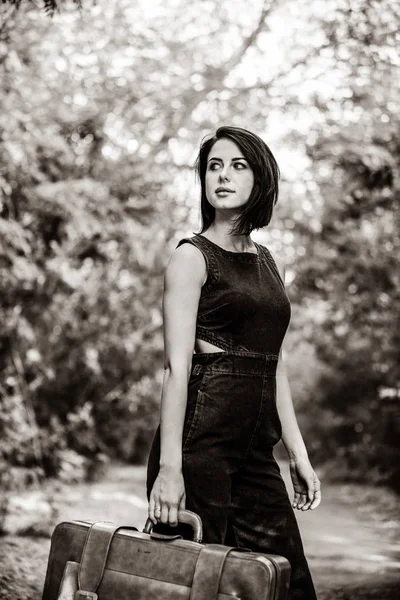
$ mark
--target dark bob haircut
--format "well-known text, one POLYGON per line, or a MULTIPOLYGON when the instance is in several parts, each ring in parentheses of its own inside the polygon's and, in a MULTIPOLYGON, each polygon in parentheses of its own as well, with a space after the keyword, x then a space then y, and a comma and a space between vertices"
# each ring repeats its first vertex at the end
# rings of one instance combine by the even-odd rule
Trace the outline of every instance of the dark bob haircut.
POLYGON ((208 156, 214 144, 220 139, 227 138, 237 145, 253 171, 254 183, 249 199, 243 207, 240 214, 237 218, 231 233, 238 235, 249 235, 251 231, 261 228, 269 224, 272 216, 273 209, 278 199, 279 167, 271 151, 265 142, 258 136, 242 128, 230 126, 222 126, 210 137, 204 138, 201 144, 199 153, 195 163, 195 169, 201 185, 201 210, 202 224, 200 233, 205 232, 215 220, 215 209, 207 200, 205 182, 208 156))

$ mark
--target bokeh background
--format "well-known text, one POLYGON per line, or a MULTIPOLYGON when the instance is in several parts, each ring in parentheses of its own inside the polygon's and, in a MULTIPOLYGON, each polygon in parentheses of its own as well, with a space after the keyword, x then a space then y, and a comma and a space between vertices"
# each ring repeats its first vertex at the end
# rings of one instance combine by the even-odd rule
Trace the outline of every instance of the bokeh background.
MULTIPOLYGON (((52 477, 70 483, 99 478, 110 459, 143 465, 158 418, 163 361, 161 304, 164 268, 178 240, 199 228, 199 187, 192 168, 201 138, 225 123, 248 128, 265 138, 281 167, 281 192, 271 225, 252 236, 287 260, 287 289, 294 310, 285 346, 293 399, 310 455, 326 482, 367 483, 400 492, 399 432, 400 366, 399 180, 400 136, 400 8, 396 0, 197 0, 101 0, 84 3, 80 12, 74 2, 61 2, 50 19, 40 3, 27 1, 0 4, 0 483, 3 491, 23 490, 52 477)), ((3 494, 2 514, 7 512, 7 494, 3 494)), ((49 14, 56 3, 44 2, 49 14)))

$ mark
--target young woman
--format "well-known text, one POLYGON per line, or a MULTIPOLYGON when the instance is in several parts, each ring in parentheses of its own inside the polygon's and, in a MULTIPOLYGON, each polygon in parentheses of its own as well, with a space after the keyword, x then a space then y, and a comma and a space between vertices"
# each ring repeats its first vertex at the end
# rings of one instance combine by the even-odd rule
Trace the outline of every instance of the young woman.
POLYGON ((164 318, 165 369, 162 393, 160 426, 155 435, 148 462, 147 485, 149 516, 154 523, 176 526, 178 509, 186 508, 200 515, 204 528, 204 542, 246 547, 259 552, 280 554, 290 561, 292 569, 289 599, 312 600, 316 597, 292 506, 301 510, 315 509, 321 501, 320 483, 311 465, 295 416, 281 348, 290 319, 290 304, 284 288, 284 268, 280 260, 277 265, 268 249, 249 238, 251 231, 269 224, 278 195, 278 166, 268 146, 256 135, 238 127, 220 127, 214 135, 202 143, 196 165, 201 184, 202 229, 200 234, 180 240, 166 269, 163 305, 164 318), (291 505, 272 449, 281 436, 289 457, 295 497, 291 505))

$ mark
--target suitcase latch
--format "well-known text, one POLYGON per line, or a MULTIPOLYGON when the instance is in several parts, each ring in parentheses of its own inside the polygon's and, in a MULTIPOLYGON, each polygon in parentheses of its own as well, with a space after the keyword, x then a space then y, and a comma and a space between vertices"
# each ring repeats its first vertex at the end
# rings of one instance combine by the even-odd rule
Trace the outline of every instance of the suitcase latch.
POLYGON ((94 592, 87 591, 81 590, 77 590, 74 597, 74 600, 98 600, 98 595, 94 592))

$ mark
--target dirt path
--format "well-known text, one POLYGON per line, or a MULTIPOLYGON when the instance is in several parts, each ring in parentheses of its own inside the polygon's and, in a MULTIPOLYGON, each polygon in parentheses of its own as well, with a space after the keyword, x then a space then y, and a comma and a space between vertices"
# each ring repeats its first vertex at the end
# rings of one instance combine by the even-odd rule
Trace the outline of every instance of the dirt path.
MULTIPOLYGON (((372 493, 372 501, 367 488, 331 485, 325 486, 323 503, 315 512, 297 513, 306 551, 316 584, 319 600, 400 600, 400 522, 394 519, 393 498, 389 510, 387 501, 382 503, 383 510, 377 512, 376 493, 372 493)), ((114 466, 103 481, 91 485, 83 484, 52 492, 54 502, 58 508, 57 521, 74 519, 109 520, 142 527, 146 518, 147 506, 144 493, 144 469, 139 467, 114 466)), ((0 539, 0 600, 40 600, 50 541, 44 538, 7 536, 0 539)), ((287 465, 282 465, 283 475, 287 481, 287 465)))
MULTIPOLYGON (((398 503, 393 497, 383 499, 380 511, 378 501, 379 492, 361 486, 343 485, 324 485, 323 501, 316 511, 296 512, 306 552, 315 581, 319 600, 400 600, 400 514, 398 503), (396 509, 393 502, 397 503, 396 509)), ((283 464, 282 472, 290 490, 288 468, 283 464)))

